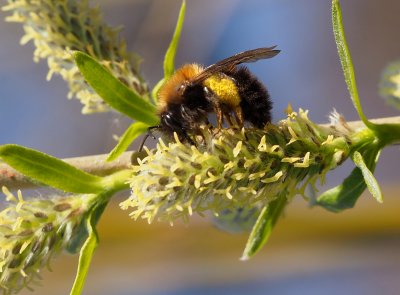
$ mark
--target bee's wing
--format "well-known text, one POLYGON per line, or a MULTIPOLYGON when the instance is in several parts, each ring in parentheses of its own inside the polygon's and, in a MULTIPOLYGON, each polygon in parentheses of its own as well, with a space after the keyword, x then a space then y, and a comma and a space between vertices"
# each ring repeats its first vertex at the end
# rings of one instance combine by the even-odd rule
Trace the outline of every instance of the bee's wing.
POLYGON ((270 47, 259 48, 242 52, 235 55, 222 60, 206 68, 198 75, 190 81, 194 84, 199 83, 205 80, 216 73, 232 69, 237 65, 243 63, 247 63, 254 62, 261 59, 266 59, 271 58, 278 54, 281 51, 273 49, 277 46, 270 47))

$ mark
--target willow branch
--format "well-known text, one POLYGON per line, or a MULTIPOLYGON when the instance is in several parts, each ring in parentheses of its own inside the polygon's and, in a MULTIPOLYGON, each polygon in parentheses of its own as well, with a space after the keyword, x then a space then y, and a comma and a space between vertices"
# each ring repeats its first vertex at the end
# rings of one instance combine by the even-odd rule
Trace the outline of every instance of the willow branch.
MULTIPOLYGON (((107 154, 99 155, 95 155, 71 158, 63 159, 68 163, 82 170, 92 174, 102 176, 128 168, 131 164, 131 160, 132 152, 125 152, 123 155, 113 162, 106 162, 107 154)), ((37 187, 41 184, 38 184, 21 174, 6 164, 0 164, 0 187, 5 186, 11 189, 24 189, 37 187)), ((374 119, 370 121, 380 124, 400 124, 400 116, 392 117, 374 119)), ((365 128, 364 122, 360 121, 346 122, 353 129, 365 128)), ((329 124, 321 124, 324 126, 329 126, 329 124)))
MULTIPOLYGON (((131 163, 131 156, 132 152, 126 152, 113 162, 106 162, 107 154, 78 157, 64 159, 65 162, 82 170, 95 175, 102 176, 111 174, 111 173, 125 169, 129 167, 131 163)), ((40 184, 34 182, 30 179, 21 174, 11 167, 4 163, 0 165, 0 187, 5 186, 10 189, 26 189, 40 186, 40 184)))

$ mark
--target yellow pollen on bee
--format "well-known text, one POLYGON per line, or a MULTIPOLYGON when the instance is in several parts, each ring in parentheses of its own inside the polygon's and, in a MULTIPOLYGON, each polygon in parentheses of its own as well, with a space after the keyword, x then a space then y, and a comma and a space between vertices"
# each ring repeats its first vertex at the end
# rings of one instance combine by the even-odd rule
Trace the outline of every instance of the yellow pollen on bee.
POLYGON ((228 77, 226 77, 219 75, 214 75, 204 81, 204 85, 208 88, 212 90, 213 92, 218 98, 221 103, 231 106, 240 106, 240 98, 238 90, 236 85, 233 80, 228 77))

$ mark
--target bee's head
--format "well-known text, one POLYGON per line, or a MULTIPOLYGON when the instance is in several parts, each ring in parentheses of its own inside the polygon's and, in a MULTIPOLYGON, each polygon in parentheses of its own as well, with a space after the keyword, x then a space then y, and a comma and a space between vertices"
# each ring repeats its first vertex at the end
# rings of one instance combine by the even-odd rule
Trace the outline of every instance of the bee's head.
POLYGON ((197 64, 186 64, 175 72, 172 77, 163 84, 158 93, 158 106, 159 112, 165 110, 169 104, 181 104, 184 99, 184 95, 186 91, 187 87, 191 85, 190 81, 200 73, 204 69, 197 64))
POLYGON ((185 93, 185 92, 190 84, 191 83, 187 80, 184 81, 180 84, 176 85, 176 92, 178 96, 183 97, 185 93))

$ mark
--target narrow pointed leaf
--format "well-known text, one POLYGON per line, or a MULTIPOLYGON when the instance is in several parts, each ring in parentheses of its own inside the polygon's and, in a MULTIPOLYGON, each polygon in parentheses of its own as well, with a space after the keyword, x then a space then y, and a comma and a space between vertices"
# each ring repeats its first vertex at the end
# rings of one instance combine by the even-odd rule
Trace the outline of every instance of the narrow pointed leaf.
POLYGON ((172 76, 175 70, 175 58, 180 38, 181 32, 183 25, 186 7, 186 2, 187 1, 183 0, 179 14, 178 19, 173 36, 173 37, 167 50, 164 59, 164 78, 159 81, 154 87, 151 92, 153 101, 157 102, 158 98, 158 92, 161 87, 167 79, 168 79, 172 76))
POLYGON ((361 119, 368 128, 374 129, 375 124, 371 123, 366 117, 362 109, 359 98, 355 77, 354 69, 352 61, 345 36, 342 18, 342 13, 340 5, 339 0, 332 0, 332 18, 333 30, 338 52, 346 82, 352 101, 361 119))
POLYGON ((114 109, 126 115, 135 120, 143 122, 149 125, 157 125, 159 120, 156 115, 155 106, 144 99, 114 76, 113 76, 111 72, 90 56, 82 52, 74 52, 73 56, 75 60, 75 62, 85 79, 101 98, 114 109))
POLYGON ((81 295, 84 285, 89 269, 90 265, 94 252, 98 245, 98 236, 95 228, 95 224, 94 219, 92 214, 87 218, 87 223, 88 237, 85 242, 81 249, 79 258, 77 274, 71 291, 69 295, 81 295))
POLYGON ((256 254, 264 245, 268 240, 271 234, 272 230, 283 210, 285 206, 287 200, 285 195, 281 195, 280 197, 269 204, 262 209, 258 218, 251 232, 245 248, 241 258, 241 260, 247 260, 256 254))
POLYGON ((157 102, 158 98, 158 93, 162 85, 164 84, 165 80, 164 78, 162 79, 156 84, 152 90, 151 95, 152 93, 152 97, 155 102, 157 102))
POLYGON ((379 203, 383 203, 383 199, 379 184, 378 183, 371 171, 370 171, 366 165, 362 156, 358 151, 357 151, 353 153, 352 159, 355 164, 361 171, 365 182, 368 189, 372 195, 379 203))
POLYGON ((112 161, 118 158, 122 153, 126 151, 130 144, 139 136, 147 131, 150 126, 147 124, 140 122, 135 122, 128 128, 119 140, 118 144, 115 147, 109 154, 107 158, 107 161, 112 161))
POLYGON ((64 191, 76 193, 95 193, 103 191, 102 178, 85 172, 70 165, 59 159, 32 149, 12 144, 0 146, 0 158, 6 163, 24 175, 44 184, 64 191))
POLYGON ((164 79, 166 80, 173 75, 173 74, 175 70, 174 61, 175 63, 175 57, 179 41, 184 20, 186 5, 186 1, 184 0, 182 3, 177 22, 173 37, 170 44, 168 49, 167 50, 164 60, 164 79))

